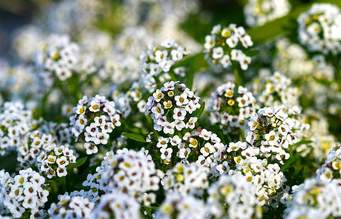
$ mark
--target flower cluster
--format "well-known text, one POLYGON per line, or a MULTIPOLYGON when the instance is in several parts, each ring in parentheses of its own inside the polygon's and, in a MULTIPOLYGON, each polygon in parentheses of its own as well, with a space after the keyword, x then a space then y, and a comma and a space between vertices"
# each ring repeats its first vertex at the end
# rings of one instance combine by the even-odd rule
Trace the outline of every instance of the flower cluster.
POLYGON ((181 131, 184 129, 194 129, 197 119, 193 114, 197 110, 201 107, 200 102, 200 98, 194 94, 194 92, 187 88, 185 84, 177 82, 170 81, 165 83, 161 89, 157 89, 149 98, 146 107, 146 113, 150 113, 154 122, 154 130, 162 131, 166 134, 173 135, 177 131, 181 131))
POLYGON ((47 202, 49 193, 45 188, 45 178, 30 168, 28 169, 20 170, 18 175, 17 175, 12 178, 8 178, 4 185, 0 186, 6 191, 2 194, 4 196, 3 203, 5 207, 11 214, 15 218, 20 218, 26 212, 33 217, 37 217, 41 214, 40 210, 44 205, 47 202))
POLYGON ((325 58, 322 55, 314 56, 312 60, 307 53, 302 47, 297 44, 292 43, 286 39, 279 39, 276 44, 276 49, 278 54, 273 63, 273 67, 294 80, 298 80, 300 79, 307 80, 311 79, 312 75, 314 79, 327 80, 332 80, 335 74, 333 66, 326 62, 325 58))
POLYGON ((77 68, 80 54, 79 53, 79 49, 78 45, 70 41, 70 39, 65 35, 52 35, 47 41, 45 46, 38 55, 37 60, 37 67, 41 70, 43 74, 49 74, 49 77, 57 78, 59 80, 63 81, 69 79, 73 75, 77 68))
POLYGON ((142 65, 143 73, 147 76, 158 76, 162 74, 170 72, 171 68, 179 61, 183 59, 188 53, 186 49, 182 47, 173 41, 165 41, 160 44, 149 49, 142 54, 142 65))
POLYGON ((341 25, 341 13, 338 7, 331 4, 314 4, 308 11, 301 14, 298 20, 299 27, 298 30, 298 34, 300 42, 313 52, 330 53, 336 54, 341 51, 341 35, 340 31, 341 25))
POLYGON ((49 215, 49 217, 53 219, 62 218, 76 219, 89 218, 93 208, 94 208, 94 203, 92 202, 88 199, 84 197, 75 195, 63 194, 65 195, 59 195, 58 200, 58 202, 54 203, 52 203, 48 211, 49 215))
POLYGON ((202 166, 210 167, 216 159, 220 152, 224 150, 225 146, 222 142, 220 138, 214 133, 207 130, 198 128, 190 132, 186 132, 181 138, 181 135, 175 135, 171 137, 158 137, 156 147, 160 149, 161 154, 160 158, 167 164, 179 158, 182 160, 190 160, 195 161, 202 166), (196 154, 199 155, 197 160, 190 159, 196 154))
POLYGON ((108 152, 104 158, 100 166, 96 168, 96 174, 89 174, 87 179, 82 185, 87 186, 106 192, 114 190, 120 191, 138 199, 138 200, 146 205, 155 202, 155 195, 153 192, 159 190, 159 179, 155 165, 148 152, 143 150, 139 151, 127 150, 127 149, 118 150, 117 153, 108 152))
POLYGON ((254 186, 246 181, 245 178, 239 175, 234 175, 228 176, 224 175, 219 178, 219 180, 212 185, 209 190, 208 205, 209 210, 209 214, 215 218, 229 218, 233 219, 242 218, 261 218, 262 214, 260 207, 257 203, 257 199, 255 194, 256 190, 254 186))
POLYGON ((262 0, 222 1, 182 0, 135 0, 113 1, 85 0, 46 1, 40 8, 40 1, 29 1, 39 16, 32 18, 32 23, 23 26, 15 25, 16 32, 4 21, 7 28, 0 35, 6 46, 0 48, 0 83, 0 218, 105 219, 256 219, 260 218, 319 219, 341 218, 341 104, 341 13, 335 0, 324 0, 324 5, 302 0, 262 0), (213 21, 224 20, 235 22, 214 26, 213 21), (236 24, 249 24, 250 32, 236 24), (227 13, 220 13, 220 6, 227 6, 227 13), (202 35, 207 28, 213 30, 202 35))
POLYGON ((208 187, 209 184, 208 179, 209 169, 201 166, 195 163, 187 164, 178 163, 174 168, 166 172, 164 176, 161 181, 161 183, 166 191, 174 191, 183 195, 200 193, 201 192, 208 187))
POLYGON ((32 115, 31 111, 27 110, 23 104, 19 102, 5 102, 0 108, 0 155, 3 155, 10 150, 15 150, 20 147, 23 142, 25 135, 32 129, 33 123, 32 115))
POLYGON ((258 98, 259 102, 264 106, 283 106, 287 107, 290 112, 294 113, 299 111, 299 106, 298 102, 299 94, 299 90, 295 87, 291 86, 291 80, 285 76, 278 72, 276 72, 271 76, 266 78, 265 83, 262 84, 260 90, 260 94, 258 98))
POLYGON ((184 219, 189 218, 198 219, 202 219, 206 218, 206 208, 202 200, 194 198, 193 196, 187 195, 182 195, 178 193, 172 193, 168 194, 165 201, 162 204, 160 208, 159 212, 156 213, 156 218, 159 219, 169 219, 173 218, 184 219))
POLYGON ((96 206, 91 215, 91 218, 104 219, 109 219, 113 218, 116 219, 137 219, 141 218, 140 215, 140 211, 139 213, 140 207, 138 203, 137 203, 135 199, 125 194, 117 192, 113 192, 115 193, 109 193, 105 195, 102 196, 98 205, 96 206))
POLYGON ((253 43, 250 36, 248 35, 243 27, 239 27, 234 24, 230 24, 227 28, 220 25, 214 26, 211 32, 211 34, 206 36, 205 41, 205 51, 206 57, 212 66, 218 70, 225 69, 231 66, 234 61, 239 63, 241 69, 246 70, 251 62, 251 58, 244 53, 241 49, 248 48, 253 45, 253 43))
POLYGON ((23 142, 18 149, 18 155, 17 159, 21 166, 29 166, 35 164, 36 161, 38 157, 43 150, 51 147, 51 146, 56 144, 56 140, 55 137, 49 134, 42 133, 41 131, 37 130, 27 134, 26 138, 26 142, 23 142))
POLYGON ((281 170, 281 166, 277 163, 271 163, 266 159, 262 158, 259 148, 250 146, 247 142, 231 142, 227 148, 227 150, 221 154, 221 158, 218 163, 215 167, 215 172, 219 175, 223 175, 227 173, 232 174, 239 174, 243 176, 246 180, 254 185, 256 189, 256 195, 259 203, 258 204, 262 206, 278 198, 278 192, 283 192, 281 191, 286 189, 284 187, 286 180, 284 174, 281 170))
POLYGON ((318 178, 324 181, 330 181, 334 179, 341 179, 341 145, 337 145, 329 152, 326 160, 322 167, 319 168, 317 172, 318 178))
POLYGON ((289 13, 290 9, 290 4, 288 0, 249 0, 247 4, 245 5, 244 9, 244 13, 246 17, 246 21, 249 26, 253 26, 262 25, 270 21, 280 17, 284 16, 289 13))
POLYGON ((111 134, 114 130, 116 128, 121 125, 120 118, 121 120, 120 112, 116 108, 114 101, 109 101, 103 96, 96 95, 95 97, 89 98, 85 96, 79 101, 77 105, 74 109, 74 114, 70 119, 71 125, 73 128, 72 130, 74 135, 79 141, 84 142, 84 148, 87 154, 93 154, 98 153, 98 146, 103 146, 107 145, 111 134))
POLYGON ((211 95, 210 101, 208 106, 211 116, 211 122, 214 124, 218 124, 225 128, 228 127, 239 127, 245 125, 248 119, 255 113, 256 109, 256 100, 252 94, 245 88, 241 86, 237 86, 233 83, 229 82, 218 87, 211 95))
POLYGON ((68 145, 62 145, 58 146, 54 144, 50 144, 52 145, 47 145, 44 149, 39 155, 37 159, 37 163, 40 169, 40 172, 47 176, 47 178, 51 178, 56 176, 61 177, 66 176, 67 174, 67 169, 68 165, 69 165, 76 162, 76 157, 72 149, 70 149, 68 145))
POLYGON ((293 200, 289 204, 287 211, 286 219, 313 218, 319 218, 323 219, 332 218, 336 218, 341 216, 340 205, 341 207, 341 194, 340 181, 333 181, 328 183, 324 182, 314 179, 308 179, 302 184, 293 188, 293 200))
POLYGON ((267 107, 259 110, 257 114, 253 115, 249 123, 249 131, 246 138, 248 143, 253 146, 259 148, 260 154, 264 157, 272 160, 276 160, 281 163, 288 159, 290 155, 288 151, 289 146, 299 141, 297 130, 297 121, 288 117, 282 107, 267 107))

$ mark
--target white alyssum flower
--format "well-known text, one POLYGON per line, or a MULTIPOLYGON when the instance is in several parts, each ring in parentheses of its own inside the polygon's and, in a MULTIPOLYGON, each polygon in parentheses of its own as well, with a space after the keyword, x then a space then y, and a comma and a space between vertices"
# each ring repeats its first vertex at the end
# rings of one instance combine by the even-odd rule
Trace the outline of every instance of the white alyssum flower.
POLYGON ((288 14, 290 10, 290 4, 288 0, 248 0, 248 1, 244 8, 244 13, 246 17, 246 23, 250 26, 255 26, 262 25, 270 21, 284 16, 288 14))
POLYGON ((171 81, 165 83, 161 89, 157 89, 149 98, 146 107, 146 113, 151 114, 154 124, 154 130, 162 131, 166 134, 173 135, 177 131, 181 131, 185 129, 193 129, 195 125, 197 118, 193 114, 201 107, 200 102, 200 98, 196 96, 194 92, 187 88, 186 85, 178 82, 171 81))
POLYGON ((326 3, 324 4, 315 4, 307 11, 301 14, 298 19, 298 31, 299 39, 302 45, 306 46, 310 51, 314 52, 318 52, 326 54, 329 53, 336 54, 341 51, 341 13, 339 9, 336 5, 326 3))
POLYGON ((80 56, 80 50, 78 45, 70 41, 69 37, 65 35, 52 35, 47 39, 46 44, 40 51, 37 56, 37 60, 36 62, 37 66, 43 74, 49 74, 49 76, 54 77, 61 81, 69 79, 74 73, 77 69, 80 56))
POLYGON ((76 157, 73 150, 71 149, 69 145, 61 145, 52 144, 48 145, 44 145, 47 147, 44 147, 42 152, 41 152, 37 158, 37 165, 39 169, 40 172, 50 179, 56 176, 58 177, 62 177, 67 175, 67 169, 70 164, 72 164, 76 163, 76 157))
POLYGON ((114 101, 107 100, 104 96, 96 95, 95 97, 89 98, 85 96, 81 99, 79 101, 76 107, 74 107, 73 114, 70 119, 70 123, 74 135, 80 142, 84 144, 84 148, 87 154, 94 154, 98 153, 98 147, 107 145, 111 134, 115 129, 121 125, 121 114, 116 105, 114 101))
POLYGON ((33 217, 39 217, 40 211, 48 200, 49 191, 46 188, 45 182, 45 178, 30 168, 28 169, 20 170, 18 175, 14 176, 13 178, 9 178, 7 182, 5 182, 3 189, 6 192, 2 195, 4 196, 3 203, 6 209, 10 212, 11 216, 15 218, 19 218, 26 212, 33 217))
POLYGON ((323 219, 332 218, 336 218, 341 216, 341 212, 340 208, 341 204, 341 195, 340 180, 334 180, 330 182, 319 181, 319 180, 312 178, 304 181, 301 185, 293 187, 293 191, 292 200, 287 205, 286 213, 285 218, 288 219, 311 218, 319 218, 323 219))
POLYGON ((140 212, 140 206, 136 200, 132 197, 126 194, 121 193, 116 191, 112 193, 108 193, 102 196, 92 212, 90 218, 93 219, 109 219, 113 218, 118 219, 141 219, 140 212))
POLYGON ((4 155, 9 151, 17 150, 24 142, 25 137, 32 128, 34 122, 32 116, 32 112, 25 107, 21 102, 5 102, 0 107, 0 155, 4 155))
POLYGON ((209 215, 215 218, 229 218, 233 219, 242 218, 261 218, 262 215, 261 210, 256 197, 256 189, 252 184, 247 182, 243 176, 237 175, 228 176, 224 175, 210 187, 208 192, 209 194, 207 206, 208 206, 209 215))
POLYGON ((251 145, 255 147, 259 148, 262 158, 266 158, 272 160, 282 163, 289 158, 290 154, 288 152, 290 145, 297 143, 300 139, 301 134, 296 125, 297 121, 294 119, 290 118, 281 105, 280 107, 269 107, 261 108, 256 114, 251 117, 249 124, 249 130, 247 134, 246 141, 251 145))
POLYGON ((177 71, 177 76, 181 68, 176 68, 172 69, 175 64, 183 59, 187 54, 188 56, 188 51, 183 47, 179 45, 174 41, 166 40, 160 44, 152 47, 148 49, 143 53, 141 57, 142 67, 142 74, 140 78, 140 83, 148 90, 152 92, 154 91, 157 85, 156 81, 160 81, 162 83, 170 79, 169 73, 173 70, 174 75, 177 71))
POLYGON ((166 172, 164 176, 161 180, 161 183, 166 191, 174 191, 183 195, 190 194, 196 194, 204 191, 208 187, 209 183, 208 179, 209 171, 208 167, 203 167, 195 163, 186 164, 178 163, 170 170, 166 172))
POLYGON ((323 181, 327 181, 328 182, 333 180, 334 179, 341 179, 341 145, 337 144, 330 150, 324 163, 317 171, 317 178, 323 181))
POLYGON ((159 179, 154 162, 146 150, 136 151, 130 150, 126 149, 118 150, 115 154, 112 152, 108 152, 104 158, 100 166, 96 168, 96 173, 88 175, 87 180, 82 184, 85 186, 107 192, 114 190, 120 191, 128 194, 134 197, 136 197, 139 202, 143 202, 147 205, 155 202, 155 196, 154 192, 159 189, 159 179))
POLYGON ((237 62, 242 70, 246 70, 251 62, 251 58, 244 53, 242 49, 247 49, 253 45, 253 43, 250 36, 248 35, 243 27, 239 27, 234 24, 230 24, 227 28, 220 25, 214 26, 210 34, 206 36, 204 46, 205 50, 206 58, 213 67, 218 71, 228 68, 236 62, 237 62))
POLYGON ((185 219, 189 218, 196 219, 202 219, 206 218, 206 207, 203 201, 192 196, 188 195, 182 195, 178 193, 174 192, 167 194, 166 199, 162 204, 156 214, 156 219, 172 219, 170 218, 185 219))
POLYGON ((81 196, 75 195, 69 195, 67 192, 66 194, 58 196, 58 202, 54 203, 52 203, 48 211, 49 217, 52 219, 60 219, 64 218, 73 219, 81 219, 90 218, 90 215, 94 207, 94 203, 92 202, 87 198, 81 196))
POLYGON ((185 133, 168 137, 157 137, 156 142, 156 146, 160 151, 162 160, 165 164, 169 164, 173 161, 184 161, 195 162, 201 166, 210 167, 214 166, 214 162, 219 158, 220 153, 224 151, 226 147, 222 142, 220 138, 214 133, 205 129, 199 128, 186 132, 185 133))
POLYGON ((229 82, 218 87, 211 95, 210 100, 208 104, 208 110, 210 113, 212 123, 221 125, 221 127, 232 127, 241 127, 245 125, 250 117, 255 113, 256 109, 256 100, 251 92, 250 92, 245 88, 241 86, 236 86, 233 82, 229 82))

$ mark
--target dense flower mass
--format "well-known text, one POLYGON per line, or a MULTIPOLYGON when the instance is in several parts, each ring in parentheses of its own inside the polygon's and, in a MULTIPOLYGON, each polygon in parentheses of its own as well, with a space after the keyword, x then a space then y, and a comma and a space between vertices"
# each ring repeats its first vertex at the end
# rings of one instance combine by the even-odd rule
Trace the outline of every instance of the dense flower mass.
POLYGON ((244 53, 241 49, 245 49, 251 47, 253 43, 250 36, 246 33, 245 29, 234 24, 230 24, 227 28, 220 25, 214 26, 210 35, 205 36, 205 45, 204 43, 206 57, 212 66, 217 69, 225 69, 229 67, 234 63, 238 63, 241 69, 246 70, 251 62, 251 58, 244 53))
POLYGON ((210 187, 209 192, 208 204, 209 208, 209 214, 210 214, 217 218, 261 218, 261 212, 259 207, 257 204, 257 200, 255 194, 255 187, 251 184, 247 182, 244 178, 238 175, 231 176, 223 176, 214 184, 210 187))
POLYGON ((156 213, 156 218, 163 219, 170 219, 175 217, 181 219, 189 218, 198 219, 204 219, 205 217, 205 212, 206 214, 204 203, 199 199, 195 199, 194 197, 190 196, 183 196, 177 193, 169 193, 166 198, 166 200, 162 204, 160 208, 160 211, 156 213))
POLYGON ((49 193, 46 189, 45 182, 45 178, 40 175, 40 174, 29 168, 30 169, 20 170, 18 175, 17 175, 12 178, 5 175, 1 186, 3 191, 3 197, 2 201, 5 208, 4 212, 9 211, 11 215, 15 218, 21 218, 23 214, 27 213, 33 217, 38 217, 40 214, 40 210, 48 200, 49 193))
POLYGON ((341 51, 341 34, 340 30, 341 26, 341 13, 338 7, 330 4, 314 4, 308 12, 304 13, 298 18, 299 26, 298 35, 299 33, 299 39, 303 45, 307 46, 309 50, 324 53, 332 53, 336 54, 341 51))
POLYGON ((55 77, 59 80, 63 81, 71 77, 77 69, 77 65, 79 60, 79 48, 76 44, 71 42, 69 38, 66 36, 53 35, 46 41, 46 48, 43 48, 41 53, 38 56, 37 64, 43 73, 47 74, 51 77, 55 77))
POLYGON ((148 205, 149 204, 155 202, 155 195, 153 192, 158 190, 160 181, 154 164, 148 152, 143 150, 138 152, 130 150, 124 149, 119 151, 115 154, 108 152, 105 157, 100 166, 96 168, 96 173, 92 175, 88 175, 87 179, 83 184, 86 186, 107 192, 111 191, 115 189, 124 193, 129 194, 148 205))
POLYGON ((134 198, 122 193, 111 193, 104 195, 101 198, 99 203, 94 210, 91 215, 91 218, 106 219, 113 218, 130 219, 136 219, 140 218, 140 214, 139 211, 140 207, 139 205, 134 198))
POLYGON ((98 145, 107 145, 110 137, 110 133, 114 132, 114 129, 121 125, 120 118, 121 118, 120 113, 116 108, 114 101, 109 101, 103 96, 96 95, 95 97, 89 98, 85 96, 79 101, 77 105, 74 109, 74 114, 70 120, 73 127, 72 131, 73 131, 75 137, 80 141, 84 141, 84 148, 87 154, 93 154, 98 152, 98 145))
POLYGON ((290 154, 288 152, 289 146, 297 142, 298 138, 296 132, 296 121, 288 117, 288 115, 284 112, 282 108, 278 107, 267 107, 259 110, 257 114, 252 117, 249 123, 250 130, 247 135, 247 142, 255 147, 259 148, 261 155, 267 158, 275 159, 281 162, 289 158, 290 154))
POLYGON ((94 203, 90 201, 86 198, 81 196, 71 196, 67 194, 65 194, 58 197, 58 201, 57 203, 53 203, 48 211, 51 218, 75 218, 73 219, 89 218, 91 212, 94 206, 94 203))
POLYGON ((63 145, 59 146, 52 144, 53 145, 48 145, 39 155, 37 159, 37 163, 39 168, 40 168, 40 172, 41 172, 48 177, 46 178, 51 178, 55 176, 61 177, 67 175, 67 169, 68 165, 76 162, 76 156, 74 155, 72 150, 70 150, 68 145, 63 145))
POLYGON ((321 182, 315 179, 308 179, 303 184, 298 186, 294 188, 293 200, 290 202, 288 210, 288 215, 285 217, 289 219, 308 218, 335 218, 340 217, 341 213, 340 211, 341 201, 340 196, 341 198, 340 181, 335 181, 328 183, 321 182))
POLYGON ((50 219, 256 219, 267 218, 304 219, 340 219, 341 213, 341 1, 325 0, 321 3, 303 0, 246 0, 242 1, 198 0, 135 0, 113 1, 82 0, 38 1, 6 1, 0 1, 0 15, 6 31, 0 30, 0 85, 0 218, 50 219), (31 22, 24 25, 16 19, 17 15, 31 22))
POLYGON ((244 13, 246 16, 246 21, 249 26, 255 26, 264 24, 267 22, 283 16, 284 16, 289 13, 290 9, 290 4, 288 0, 249 0, 244 9, 244 13))
POLYGON ((200 102, 200 98, 194 94, 194 92, 187 88, 186 85, 178 82, 171 81, 165 83, 161 89, 157 89, 148 100, 146 107, 146 112, 151 114, 152 118, 154 122, 154 129, 171 135, 175 133, 175 131, 181 131, 184 129, 194 129, 197 119, 193 114, 197 110, 201 107, 200 102))
POLYGON ((21 146, 23 140, 25 135, 29 132, 33 125, 33 120, 31 111, 27 110, 22 103, 18 102, 6 102, 2 105, 1 109, 0 120, 0 135, 1 139, 0 150, 0 155, 3 155, 10 150, 15 150, 21 146))
POLYGON ((219 86, 215 92, 211 94, 211 97, 209 105, 209 111, 211 111, 211 122, 220 124, 223 127, 234 127, 243 126, 251 115, 255 113, 256 105, 256 100, 251 93, 245 88, 241 86, 238 87, 234 84, 229 82, 223 85, 219 86))

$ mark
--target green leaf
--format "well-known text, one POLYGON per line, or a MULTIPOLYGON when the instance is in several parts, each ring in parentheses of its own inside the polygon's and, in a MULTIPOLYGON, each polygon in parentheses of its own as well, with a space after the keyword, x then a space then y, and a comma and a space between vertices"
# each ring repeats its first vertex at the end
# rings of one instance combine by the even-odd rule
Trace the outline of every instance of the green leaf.
POLYGON ((76 162, 75 167, 79 167, 83 165, 87 160, 87 157, 81 157, 83 158, 79 158, 76 162))
POLYGON ((76 163, 71 163, 67 168, 68 170, 72 170, 73 168, 77 168, 81 166, 87 161, 87 157, 82 157, 78 159, 77 158, 76 163))
POLYGON ((123 132, 122 134, 129 139, 139 142, 145 143, 146 142, 145 138, 146 137, 141 134, 135 133, 131 133, 123 132))

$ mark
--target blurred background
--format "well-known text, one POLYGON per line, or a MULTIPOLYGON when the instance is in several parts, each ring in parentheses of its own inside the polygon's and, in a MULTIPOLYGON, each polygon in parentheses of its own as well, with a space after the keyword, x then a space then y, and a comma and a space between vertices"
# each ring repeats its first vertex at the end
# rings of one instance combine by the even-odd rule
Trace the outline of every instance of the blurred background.
MULTIPOLYGON (((52 5, 60 3, 62 1, 54 0, 13 0, 9 1, 3 0, 0 3, 0 57, 7 56, 10 49, 11 41, 12 37, 16 30, 24 25, 31 23, 49 9, 52 5)), ((247 0, 200 0, 196 1, 188 0, 184 0, 184 2, 196 2, 198 7, 194 14, 191 14, 186 21, 188 22, 187 31, 189 32, 199 40, 203 41, 202 32, 209 31, 212 25, 219 21, 224 21, 224 23, 229 21, 237 23, 242 26, 245 22, 243 11, 243 6, 246 4, 247 0), (198 16, 199 13, 202 16, 198 16)), ((110 12, 117 12, 116 8, 125 2, 151 2, 156 0, 134 0, 130 1, 118 0, 100 0, 98 1, 108 5, 114 9, 110 12)), ((290 2, 293 6, 305 3, 314 2, 307 0, 295 0, 290 2)), ((184 5, 182 2, 180 6, 184 5)))

